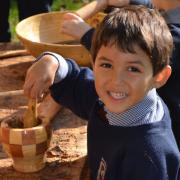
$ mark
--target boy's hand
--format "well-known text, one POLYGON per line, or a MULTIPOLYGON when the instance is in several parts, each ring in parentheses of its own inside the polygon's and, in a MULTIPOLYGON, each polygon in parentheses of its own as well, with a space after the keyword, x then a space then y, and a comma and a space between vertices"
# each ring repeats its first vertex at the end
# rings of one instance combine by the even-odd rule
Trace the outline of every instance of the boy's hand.
POLYGON ((37 111, 38 111, 37 115, 38 113, 38 118, 42 120, 44 124, 45 123, 46 124, 50 122, 60 110, 61 109, 61 105, 56 103, 53 99, 50 94, 48 94, 39 105, 37 111))
POLYGON ((38 61, 29 68, 26 75, 24 87, 24 94, 31 98, 35 99, 36 98, 41 98, 43 94, 43 92, 47 91, 47 90, 53 83, 58 66, 59 65, 58 62, 53 56, 49 55, 45 55, 38 61))
POLYGON ((130 0, 105 0, 107 3, 107 5, 112 6, 121 7, 129 4, 130 2, 130 0))
POLYGON ((61 32, 69 35, 74 37, 76 40, 80 40, 83 35, 90 29, 92 28, 82 19, 82 18, 77 15, 73 13, 67 13, 65 14, 64 14, 61 26, 61 32))

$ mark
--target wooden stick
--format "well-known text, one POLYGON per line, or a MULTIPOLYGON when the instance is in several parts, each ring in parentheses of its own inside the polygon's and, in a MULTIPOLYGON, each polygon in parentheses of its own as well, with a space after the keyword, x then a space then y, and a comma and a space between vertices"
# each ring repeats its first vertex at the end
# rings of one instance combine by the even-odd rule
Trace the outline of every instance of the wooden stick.
POLYGON ((23 95, 24 93, 24 91, 22 90, 12 90, 14 91, 10 91, 0 92, 0 97, 13 96, 23 95))
POLYGON ((24 128, 28 128, 37 126, 38 123, 37 118, 37 100, 35 99, 36 100, 32 99, 29 99, 28 105, 28 109, 26 111, 24 115, 24 121, 23 119, 24 124, 24 128))

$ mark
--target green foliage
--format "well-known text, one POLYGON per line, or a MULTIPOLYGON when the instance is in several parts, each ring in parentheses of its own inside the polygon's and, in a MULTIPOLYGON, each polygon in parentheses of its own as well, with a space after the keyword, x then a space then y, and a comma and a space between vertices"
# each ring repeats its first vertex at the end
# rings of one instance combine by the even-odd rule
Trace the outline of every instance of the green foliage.
POLYGON ((10 10, 9 19, 10 26, 11 36, 12 41, 17 41, 17 37, 15 35, 15 27, 18 22, 18 14, 17 5, 16 1, 12 0, 14 1, 9 1, 11 2, 11 6, 10 10))
MULTIPOLYGON (((75 10, 81 7, 86 3, 90 2, 92 0, 53 0, 52 11, 69 10, 75 10)), ((16 0, 12 0, 11 3, 10 15, 9 16, 10 28, 12 37, 12 41, 18 41, 18 40, 15 34, 15 26, 17 25, 18 21, 18 12, 16 0)))
POLYGON ((57 11, 66 9, 69 10, 73 10, 77 9, 81 7, 84 2, 85 4, 85 1, 79 0, 54 0, 52 7, 52 8, 53 11, 57 11))

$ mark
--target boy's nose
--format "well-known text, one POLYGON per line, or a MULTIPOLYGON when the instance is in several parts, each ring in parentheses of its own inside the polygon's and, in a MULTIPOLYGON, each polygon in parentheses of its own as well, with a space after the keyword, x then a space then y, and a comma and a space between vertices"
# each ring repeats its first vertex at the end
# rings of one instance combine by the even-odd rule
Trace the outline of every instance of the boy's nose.
POLYGON ((118 72, 120 71, 116 72, 113 72, 112 77, 112 83, 115 85, 121 85, 125 83, 125 77, 126 75, 122 72, 118 72))

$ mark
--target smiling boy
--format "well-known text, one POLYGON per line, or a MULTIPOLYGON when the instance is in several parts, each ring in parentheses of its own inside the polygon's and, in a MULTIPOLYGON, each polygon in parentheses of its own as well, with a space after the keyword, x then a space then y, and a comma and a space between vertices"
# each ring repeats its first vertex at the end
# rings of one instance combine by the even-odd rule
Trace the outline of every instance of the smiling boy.
MULTIPOLYGON (((95 78, 96 78, 95 84, 96 90, 98 94, 102 101, 110 111, 117 113, 121 113, 125 111, 144 99, 145 96, 151 88, 155 86, 156 77, 152 76, 153 72, 150 60, 146 53, 145 53, 137 46, 134 47, 135 53, 134 54, 120 51, 115 45, 108 45, 106 46, 102 46, 99 51, 97 55, 94 67, 95 78)), ((170 67, 167 67, 166 72, 169 76, 171 69, 170 71, 170 67)), ((156 82, 156 86, 158 85, 156 82)))
POLYGON ((76 114, 84 119, 88 120, 88 161, 92 179, 105 180, 180 180, 180 156, 171 128, 171 122, 168 110, 165 104, 157 94, 155 89, 164 85, 168 79, 171 73, 171 68, 169 62, 173 46, 172 37, 164 20, 157 11, 140 6, 128 6, 123 8, 118 9, 107 15, 96 31, 93 40, 92 47, 93 71, 85 67, 80 67, 73 61, 69 59, 65 59, 61 56, 50 52, 46 52, 40 56, 39 60, 28 70, 24 86, 24 93, 31 98, 40 97, 44 90, 50 88, 51 94, 55 101, 70 109, 76 114))

